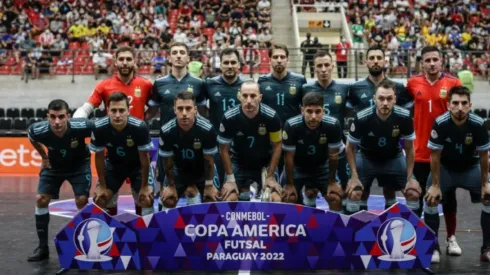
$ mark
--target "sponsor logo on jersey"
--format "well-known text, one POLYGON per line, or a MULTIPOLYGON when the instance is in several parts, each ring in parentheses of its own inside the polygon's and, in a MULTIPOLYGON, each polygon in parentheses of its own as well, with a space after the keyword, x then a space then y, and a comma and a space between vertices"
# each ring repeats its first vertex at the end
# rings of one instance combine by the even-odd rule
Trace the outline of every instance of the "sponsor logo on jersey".
POLYGON ((141 97, 141 91, 140 87, 136 87, 134 91, 134 96, 137 97, 141 97))
POLYGON ((294 96, 294 94, 295 96, 297 91, 295 86, 290 86, 289 91, 290 94, 294 96))

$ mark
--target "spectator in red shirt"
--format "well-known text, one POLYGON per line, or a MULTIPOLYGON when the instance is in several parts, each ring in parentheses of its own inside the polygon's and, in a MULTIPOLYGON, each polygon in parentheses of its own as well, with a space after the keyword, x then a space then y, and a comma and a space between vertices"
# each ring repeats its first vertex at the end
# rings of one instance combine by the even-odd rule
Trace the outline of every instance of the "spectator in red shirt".
POLYGON ((351 47, 350 43, 346 41, 346 40, 342 35, 341 38, 341 42, 336 45, 335 48, 336 59, 338 74, 339 78, 346 78, 348 73, 347 58, 348 53, 351 48, 351 47))

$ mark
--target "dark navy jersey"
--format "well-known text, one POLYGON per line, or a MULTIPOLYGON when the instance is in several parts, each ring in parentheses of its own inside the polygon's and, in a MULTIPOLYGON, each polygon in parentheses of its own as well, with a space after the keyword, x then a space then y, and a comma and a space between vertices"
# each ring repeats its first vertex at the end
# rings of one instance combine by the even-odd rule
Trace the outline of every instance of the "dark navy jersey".
POLYGON ((209 119, 215 129, 218 129, 220 123, 224 113, 239 104, 240 104, 239 100, 237 96, 240 91, 241 86, 244 81, 243 77, 238 77, 235 83, 229 84, 223 80, 222 76, 218 76, 213 78, 208 78, 206 81, 205 98, 209 99, 209 119))
POLYGON ((349 130, 348 142, 358 144, 362 153, 371 159, 378 160, 386 160, 394 158, 400 153, 402 149, 399 145, 399 141, 402 137, 406 140, 415 140, 415 134, 413 126, 413 121, 408 110, 395 105, 390 116, 383 122, 376 113, 375 105, 357 113, 349 130))
POLYGON ((295 152, 294 159, 294 165, 305 170, 316 170, 320 166, 325 166, 329 157, 328 150, 330 148, 339 148, 343 145, 341 137, 342 137, 342 130, 339 122, 336 118, 325 115, 317 128, 311 130, 306 124, 303 115, 299 115, 286 121, 283 132, 283 151, 295 152))
POLYGON ((215 130, 209 121, 202 117, 197 116, 193 126, 189 131, 185 132, 178 126, 177 119, 173 119, 162 127, 160 133, 160 141, 159 156, 166 158, 172 157, 175 165, 182 172, 197 178, 201 178, 205 173, 204 156, 207 155, 212 156, 218 152, 217 145, 217 136, 215 130))
POLYGON ((193 93, 196 98, 196 102, 198 106, 206 105, 204 80, 194 77, 188 73, 180 80, 176 79, 172 74, 156 79, 153 85, 153 90, 148 105, 154 107, 160 107, 160 122, 162 126, 176 116, 173 109, 175 96, 179 93, 185 91, 193 93))
POLYGON ((336 81, 332 81, 329 86, 325 89, 318 81, 314 81, 316 82, 303 85, 302 92, 302 98, 309 92, 317 92, 323 95, 324 101, 324 107, 327 115, 334 117, 339 120, 342 129, 344 129, 344 121, 346 109, 346 105, 349 87, 345 84, 337 83, 336 81))
POLYGON ((447 112, 437 118, 433 125, 429 141, 427 146, 432 150, 442 150, 441 155, 441 164, 448 169, 452 171, 464 171, 470 168, 479 161, 479 157, 478 152, 485 151, 490 149, 489 137, 486 127, 482 118, 473 113, 469 113, 467 121, 462 125, 458 126, 452 121, 450 112, 447 112))
MULTIPOLYGON (((362 110, 369 107, 374 106, 374 101, 373 97, 376 90, 376 86, 368 77, 364 79, 351 84, 350 83, 349 91, 347 107, 354 108, 358 110, 362 110)), ((409 95, 407 91, 405 86, 399 82, 393 81, 395 85, 396 104, 404 108, 411 108, 413 104, 413 99, 409 95)))
POLYGON ((261 103, 259 107, 260 111, 254 118, 250 119, 246 117, 242 110, 242 106, 238 105, 232 109, 226 112, 220 125, 218 140, 220 144, 231 144, 231 156, 233 161, 243 167, 263 167, 269 164, 272 154, 272 149, 271 142, 277 142, 281 140, 281 122, 277 112, 268 106, 261 103))
POLYGON ((302 92, 301 91, 302 87, 306 82, 305 76, 291 72, 288 72, 284 78, 280 80, 276 78, 272 73, 259 77, 258 82, 260 90, 263 95, 262 102, 275 110, 278 114, 282 122, 284 122, 288 119, 297 115, 300 114, 301 96, 302 92))
POLYGON ((81 118, 73 118, 68 121, 68 127, 63 137, 56 136, 51 129, 48 121, 43 121, 35 123, 28 128, 28 136, 30 140, 44 145, 48 150, 48 156, 51 167, 55 170, 66 171, 70 171, 75 169, 90 159, 90 153, 85 142, 85 138, 89 138, 94 128, 94 122, 87 119, 81 118))
POLYGON ((139 151, 150 151, 152 147, 152 143, 150 137, 149 130, 145 122, 129 115, 128 121, 126 127, 121 131, 117 131, 111 124, 110 119, 108 116, 96 121, 95 122, 95 129, 92 136, 90 146, 90 150, 94 152, 101 152, 107 149, 107 156, 109 161, 114 165, 123 165, 126 167, 140 166, 139 151))

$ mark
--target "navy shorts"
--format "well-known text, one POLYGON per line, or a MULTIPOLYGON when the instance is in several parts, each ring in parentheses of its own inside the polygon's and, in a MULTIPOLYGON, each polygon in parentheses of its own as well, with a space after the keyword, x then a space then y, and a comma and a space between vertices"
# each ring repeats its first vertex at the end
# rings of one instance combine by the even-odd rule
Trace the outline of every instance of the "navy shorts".
MULTIPOLYGON (((481 172, 480 165, 476 164, 469 169, 465 171, 459 172, 450 171, 441 165, 440 168, 440 187, 443 199, 446 193, 455 192, 456 188, 461 188, 469 191, 472 203, 477 203, 481 201, 481 172)), ((427 180, 427 190, 432 184, 432 174, 430 173, 427 180)))
MULTIPOLYGON (((196 185, 200 193, 203 194, 205 184, 205 180, 203 177, 197 178, 193 177, 190 173, 182 173, 178 168, 174 167, 174 176, 175 184, 177 192, 179 198, 183 196, 187 186, 194 184, 196 185)), ((214 168, 214 175, 213 182, 216 188, 219 190, 220 183, 219 181, 218 174, 216 166, 214 168)), ((168 187, 168 180, 166 176, 163 185, 168 187)))
POLYGON ((377 179, 379 187, 389 188, 398 191, 403 190, 405 187, 407 182, 406 163, 405 156, 401 153, 395 158, 383 161, 376 161, 369 159, 362 153, 358 152, 356 155, 356 163, 359 179, 364 187, 365 191, 369 192, 374 179, 377 179))
MULTIPOLYGON (((131 182, 131 188, 133 192, 139 193, 142 183, 141 170, 141 166, 124 166, 114 165, 109 161, 106 160, 105 164, 106 182, 107 187, 113 192, 113 194, 117 193, 127 178, 129 178, 131 182)), ((153 169, 150 167, 149 171, 148 184, 153 190, 155 190, 154 186, 155 180, 153 169)))
POLYGON ((339 154, 338 163, 337 173, 337 177, 340 182, 341 186, 345 189, 350 178, 350 167, 349 167, 346 155, 345 150, 339 154))
POLYGON ((38 188, 38 194, 46 194, 51 195, 51 199, 59 199, 59 191, 62 185, 65 180, 69 182, 72 186, 73 191, 76 196, 89 196, 90 187, 92 178, 90 161, 87 161, 72 172, 65 172, 51 169, 47 168, 43 168, 40 173, 38 188))
MULTIPOLYGON (((262 187, 262 168, 257 168, 243 167, 236 163, 232 161, 232 168, 235 178, 239 193, 241 189, 249 189, 250 185, 255 182, 262 187)), ((274 175, 277 182, 279 182, 279 176, 277 168, 274 175)))

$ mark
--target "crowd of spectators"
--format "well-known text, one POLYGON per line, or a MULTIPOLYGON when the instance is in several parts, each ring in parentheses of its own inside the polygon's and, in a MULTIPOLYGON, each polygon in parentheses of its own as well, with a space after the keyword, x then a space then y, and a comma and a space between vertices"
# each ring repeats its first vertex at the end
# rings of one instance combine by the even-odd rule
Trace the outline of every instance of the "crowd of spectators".
POLYGON ((111 60, 110 53, 121 45, 131 45, 138 50, 138 64, 140 73, 149 73, 159 70, 166 63, 165 52, 172 41, 184 42, 192 51, 193 59, 201 61, 210 72, 216 71, 216 66, 219 62, 219 50, 228 47, 235 47, 243 53, 242 62, 256 68, 261 62, 261 53, 254 49, 270 47, 272 42, 271 25, 271 0, 2 0, 0 4, 0 73, 21 73, 21 65, 36 68, 42 65, 37 63, 43 51, 49 51, 51 63, 43 62, 43 66, 59 74, 68 73, 74 68, 75 73, 93 73, 109 69, 111 60), (250 47, 255 50, 249 52, 250 47))

